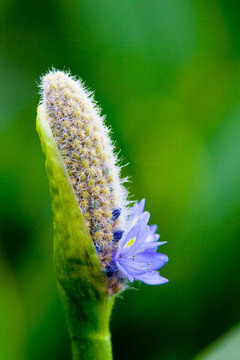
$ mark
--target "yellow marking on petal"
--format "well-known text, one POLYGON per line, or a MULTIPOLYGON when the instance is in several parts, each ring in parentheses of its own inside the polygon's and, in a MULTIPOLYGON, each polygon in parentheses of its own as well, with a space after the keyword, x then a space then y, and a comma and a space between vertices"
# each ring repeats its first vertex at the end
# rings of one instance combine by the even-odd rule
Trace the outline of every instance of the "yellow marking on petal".
POLYGON ((136 236, 135 238, 131 239, 125 244, 124 249, 126 247, 130 247, 131 246, 135 243, 136 239, 136 236))

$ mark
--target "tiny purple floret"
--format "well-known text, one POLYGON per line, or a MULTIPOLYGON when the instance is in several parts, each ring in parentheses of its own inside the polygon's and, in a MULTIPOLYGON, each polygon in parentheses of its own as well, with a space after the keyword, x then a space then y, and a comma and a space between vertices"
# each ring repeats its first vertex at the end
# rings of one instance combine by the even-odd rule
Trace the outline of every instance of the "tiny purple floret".
POLYGON ((112 220, 114 220, 118 219, 121 213, 121 209, 115 209, 114 211, 113 209, 112 216, 112 220))
POLYGON ((122 237, 124 232, 120 230, 113 232, 113 242, 118 242, 122 237))
POLYGON ((165 244, 167 242, 159 242, 158 240, 160 236, 156 234, 157 226, 155 225, 149 226, 148 223, 150 216, 149 212, 144 211, 145 199, 144 199, 137 203, 133 206, 131 215, 127 224, 126 230, 123 234, 121 241, 119 241, 119 248, 115 256, 115 263, 122 276, 128 278, 130 282, 138 280, 151 285, 161 285, 169 281, 161 276, 160 275, 157 270, 163 267, 168 260, 168 256, 157 252, 158 246, 165 244))

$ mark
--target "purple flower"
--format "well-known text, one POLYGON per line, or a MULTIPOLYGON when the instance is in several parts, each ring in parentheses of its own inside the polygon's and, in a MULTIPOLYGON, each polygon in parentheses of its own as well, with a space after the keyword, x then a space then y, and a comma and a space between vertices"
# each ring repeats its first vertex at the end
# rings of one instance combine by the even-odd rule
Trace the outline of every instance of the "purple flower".
POLYGON ((132 212, 129 220, 127 226, 127 230, 131 229, 132 227, 138 223, 145 224, 147 224, 149 220, 150 216, 150 213, 142 210, 144 210, 145 203, 145 199, 142 199, 139 203, 135 203, 132 209, 132 212))
POLYGON ((151 215, 147 212, 143 212, 145 201, 144 199, 133 206, 132 213, 127 225, 127 229, 124 233, 118 250, 115 257, 115 262, 120 272, 132 282, 135 280, 139 280, 152 285, 157 285, 166 283, 168 280, 160 276, 157 270, 164 266, 168 259, 166 255, 157 252, 158 246, 165 244, 167 242, 159 242, 158 240, 160 236, 156 233, 157 227, 156 225, 150 226, 147 224, 151 215))

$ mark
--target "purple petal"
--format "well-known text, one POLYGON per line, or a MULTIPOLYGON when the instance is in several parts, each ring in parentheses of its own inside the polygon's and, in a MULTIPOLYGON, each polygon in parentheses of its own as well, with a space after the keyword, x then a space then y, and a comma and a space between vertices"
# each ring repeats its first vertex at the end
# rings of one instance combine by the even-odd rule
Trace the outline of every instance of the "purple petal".
POLYGON ((147 272, 148 266, 144 263, 136 261, 135 262, 132 258, 130 259, 119 259, 118 262, 122 268, 124 268, 127 274, 129 274, 134 277, 138 275, 139 275, 143 274, 147 272))
MULTIPOLYGON (((149 235, 146 239, 145 242, 149 243, 150 242, 157 241, 160 237, 160 235, 158 234, 152 234, 151 231, 151 229, 149 235)), ((150 229, 150 226, 149 227, 150 229)))
POLYGON ((142 214, 141 215, 138 220, 137 223, 140 223, 146 225, 148 222, 150 218, 150 213, 146 211, 142 214))
POLYGON ((124 232, 114 259, 120 273, 128 278, 131 283, 136 279, 152 285, 163 284, 169 281, 168 280, 160 276, 157 270, 164 266, 168 260, 167 256, 157 252, 158 247, 166 243, 167 242, 158 242, 160 235, 156 233, 157 229, 157 225, 147 225, 150 217, 150 212, 144 211, 145 199, 142 199, 139 203, 135 203, 132 209, 132 212, 124 232))
POLYGON ((142 252, 144 253, 137 254, 134 256, 125 258, 121 258, 121 256, 118 260, 118 263, 124 268, 126 272, 134 277, 142 274, 160 269, 168 260, 167 256, 162 254, 151 252, 142 252))
POLYGON ((165 278, 161 276, 160 275, 157 271, 151 271, 153 272, 148 272, 142 275, 138 276, 135 277, 136 280, 139 280, 147 284, 152 285, 159 285, 164 284, 168 282, 168 279, 165 278))
POLYGON ((123 249, 126 244, 132 239, 137 238, 138 235, 141 229, 141 226, 139 225, 137 225, 133 227, 128 233, 124 234, 125 236, 124 235, 120 244, 120 251, 122 252, 123 249))
POLYGON ((145 204, 145 199, 142 199, 139 203, 135 203, 132 209, 132 212, 130 220, 133 217, 141 215, 142 211, 143 212, 145 204))
POLYGON ((129 274, 128 273, 124 267, 120 265, 118 261, 116 261, 116 264, 118 268, 120 271, 121 272, 126 276, 131 283, 134 281, 134 278, 129 274))
POLYGON ((151 250, 155 248, 157 249, 157 247, 163 245, 167 243, 166 241, 162 242, 155 241, 149 242, 145 241, 141 246, 141 249, 139 250, 147 250, 147 249, 151 250))
POLYGON ((136 253, 135 256, 135 261, 141 263, 145 263, 150 270, 150 271, 157 270, 164 266, 167 261, 168 261, 168 257, 167 256, 163 254, 150 251, 143 251, 145 252, 136 253))
POLYGON ((148 226, 150 227, 151 234, 155 234, 157 230, 157 225, 152 225, 148 226))
POLYGON ((128 222, 128 228, 130 228, 134 226, 138 222, 139 218, 143 212, 145 204, 145 199, 142 199, 139 203, 135 203, 132 209, 130 218, 128 222))
POLYGON ((149 227, 146 225, 140 226, 142 225, 137 225, 132 229, 131 229, 126 238, 122 247, 121 251, 121 255, 124 255, 124 257, 134 255, 135 251, 140 248, 149 234, 149 227), (135 240, 136 241, 131 242, 134 238, 135 240))

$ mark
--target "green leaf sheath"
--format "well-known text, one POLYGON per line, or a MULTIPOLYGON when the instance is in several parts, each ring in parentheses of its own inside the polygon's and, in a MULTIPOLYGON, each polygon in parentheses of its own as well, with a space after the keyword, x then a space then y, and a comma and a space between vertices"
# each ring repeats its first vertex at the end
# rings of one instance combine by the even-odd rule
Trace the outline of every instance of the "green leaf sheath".
POLYGON ((37 130, 40 137, 43 151, 46 156, 46 170, 48 176, 54 221, 54 256, 57 280, 61 297, 65 311, 72 344, 73 359, 100 360, 107 360, 112 359, 111 345, 109 327, 109 320, 113 303, 113 297, 107 295, 106 280, 102 266, 99 260, 93 243, 88 230, 84 222, 78 203, 63 162, 58 150, 54 139, 45 113, 41 104, 38 109, 37 124, 37 130))
POLYGON ((240 323, 233 328, 223 335, 217 340, 212 344, 211 344, 201 353, 193 360, 239 360, 240 356, 240 323))

